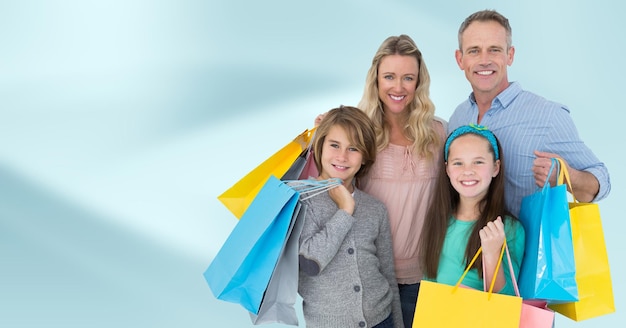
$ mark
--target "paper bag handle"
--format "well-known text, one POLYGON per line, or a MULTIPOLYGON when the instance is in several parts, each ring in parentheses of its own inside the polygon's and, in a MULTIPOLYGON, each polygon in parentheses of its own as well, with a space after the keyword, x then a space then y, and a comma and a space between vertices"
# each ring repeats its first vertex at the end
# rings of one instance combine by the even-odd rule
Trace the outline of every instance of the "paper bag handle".
MULTIPOLYGON (((514 289, 516 296, 520 297, 520 294, 515 275, 509 250, 505 240, 505 243, 503 249, 505 249, 506 254, 508 262, 508 266, 510 274, 511 280, 513 284, 514 289)), ((484 285, 484 290, 487 291, 486 285, 484 285)), ((483 261, 483 276, 484 274, 484 263, 483 261)))
POLYGON ((304 131, 293 140, 294 142, 298 143, 301 147, 302 151, 310 147, 317 127, 313 127, 312 129, 308 129, 304 131))
MULTIPOLYGON (((556 167, 557 172, 561 172, 559 168, 560 164, 557 160, 556 158, 551 158, 551 165, 548 173, 544 182, 543 189, 543 190, 547 190, 550 186, 550 182, 549 180, 555 167, 556 167)), ((560 183, 558 183, 558 179, 556 184, 562 184, 562 182, 560 183)))
POLYGON ((342 181, 338 178, 331 178, 324 180, 316 180, 312 179, 304 180, 284 180, 283 182, 293 189, 298 192, 301 200, 305 200, 315 196, 338 186, 342 184, 342 181))
MULTIPOLYGON (((497 274, 501 265, 502 260, 505 249, 509 250, 506 246, 506 238, 503 244, 499 258, 490 285, 488 292, 490 298, 494 287, 497 274)), ((453 289, 453 293, 457 289, 467 274, 478 257, 482 250, 482 245, 477 251, 473 258, 458 281, 453 289)), ((483 263, 483 278, 484 276, 484 260, 483 263)), ((483 281, 484 283, 484 278, 483 281)))
POLYGON ((568 189, 573 192, 570 192, 571 196, 572 194, 573 202, 578 202, 574 196, 571 181, 567 167, 562 159, 558 158, 554 158, 553 160, 555 160, 559 163, 560 167, 557 183, 559 185, 563 184, 565 183, 568 187, 568 189))

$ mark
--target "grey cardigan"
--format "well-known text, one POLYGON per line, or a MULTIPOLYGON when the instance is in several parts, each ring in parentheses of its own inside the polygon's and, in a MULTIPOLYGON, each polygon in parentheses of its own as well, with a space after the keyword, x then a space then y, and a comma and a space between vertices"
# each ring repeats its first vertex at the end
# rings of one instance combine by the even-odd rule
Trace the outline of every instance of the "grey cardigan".
POLYGON ((402 318, 398 287, 395 276, 392 243, 387 211, 383 203, 362 191, 354 189, 355 210, 352 216, 338 208, 326 192, 304 201, 308 206, 303 229, 300 239, 300 256, 299 293, 303 299, 303 312, 307 327, 371 327, 381 322, 391 314, 396 328, 404 327, 402 318))

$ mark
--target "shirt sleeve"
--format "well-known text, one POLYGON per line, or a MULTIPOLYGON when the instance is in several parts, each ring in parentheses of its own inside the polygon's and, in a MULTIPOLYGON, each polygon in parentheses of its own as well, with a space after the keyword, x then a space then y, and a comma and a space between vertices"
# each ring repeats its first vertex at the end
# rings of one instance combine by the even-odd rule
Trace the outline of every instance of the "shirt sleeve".
POLYGON ((609 193, 611 189, 610 179, 608 169, 584 143, 580 138, 576 127, 566 106, 562 106, 557 110, 553 111, 552 117, 548 122, 553 122, 547 136, 546 151, 558 154, 566 160, 569 166, 577 170, 588 172, 594 175, 599 183, 599 190, 593 201, 596 202, 605 198, 609 193))

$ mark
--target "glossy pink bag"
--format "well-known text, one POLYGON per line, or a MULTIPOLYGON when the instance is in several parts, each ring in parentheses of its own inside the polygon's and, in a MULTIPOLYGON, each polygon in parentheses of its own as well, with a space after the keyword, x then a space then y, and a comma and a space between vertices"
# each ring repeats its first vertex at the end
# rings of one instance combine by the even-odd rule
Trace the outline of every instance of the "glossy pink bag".
MULTIPOLYGON (((550 328, 554 327, 554 320, 555 312, 547 307, 547 302, 542 300, 532 300, 528 299, 522 301, 522 305, 519 328, 550 328)), ((505 243, 505 248, 508 261, 511 278, 516 295, 520 296, 519 290, 511 262, 511 259, 509 251, 505 243)))

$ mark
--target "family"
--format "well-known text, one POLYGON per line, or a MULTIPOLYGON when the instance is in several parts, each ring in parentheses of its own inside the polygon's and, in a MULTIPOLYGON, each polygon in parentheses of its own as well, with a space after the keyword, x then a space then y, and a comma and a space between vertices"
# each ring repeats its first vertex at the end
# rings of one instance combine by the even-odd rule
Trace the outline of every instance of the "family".
MULTIPOLYGON (((519 272, 525 244, 525 230, 517 218, 523 198, 545 183, 553 157, 564 159, 571 178, 571 191, 581 202, 595 202, 607 197, 611 188, 608 170, 580 138, 567 107, 525 90, 519 83, 508 81, 507 67, 513 64, 515 49, 512 44, 512 31, 507 18, 494 10, 484 10, 472 14, 463 21, 458 32, 458 48, 455 52, 456 62, 473 89, 469 97, 458 106, 447 122, 435 116, 435 107, 429 96, 430 78, 422 53, 408 35, 393 36, 385 39, 374 56, 367 75, 362 99, 356 107, 340 106, 315 118, 317 129, 313 143, 314 159, 321 179, 340 178, 343 185, 304 201, 308 206, 299 248, 300 275, 298 289, 303 301, 303 312, 307 327, 411 327, 421 279, 454 285, 480 247, 483 253, 462 283, 480 290, 498 262, 504 240, 508 244, 515 275, 519 272)), ((493 291, 513 295, 514 291, 506 270, 498 270, 493 291)), ((554 172, 549 179, 551 184, 557 183, 554 172)))

